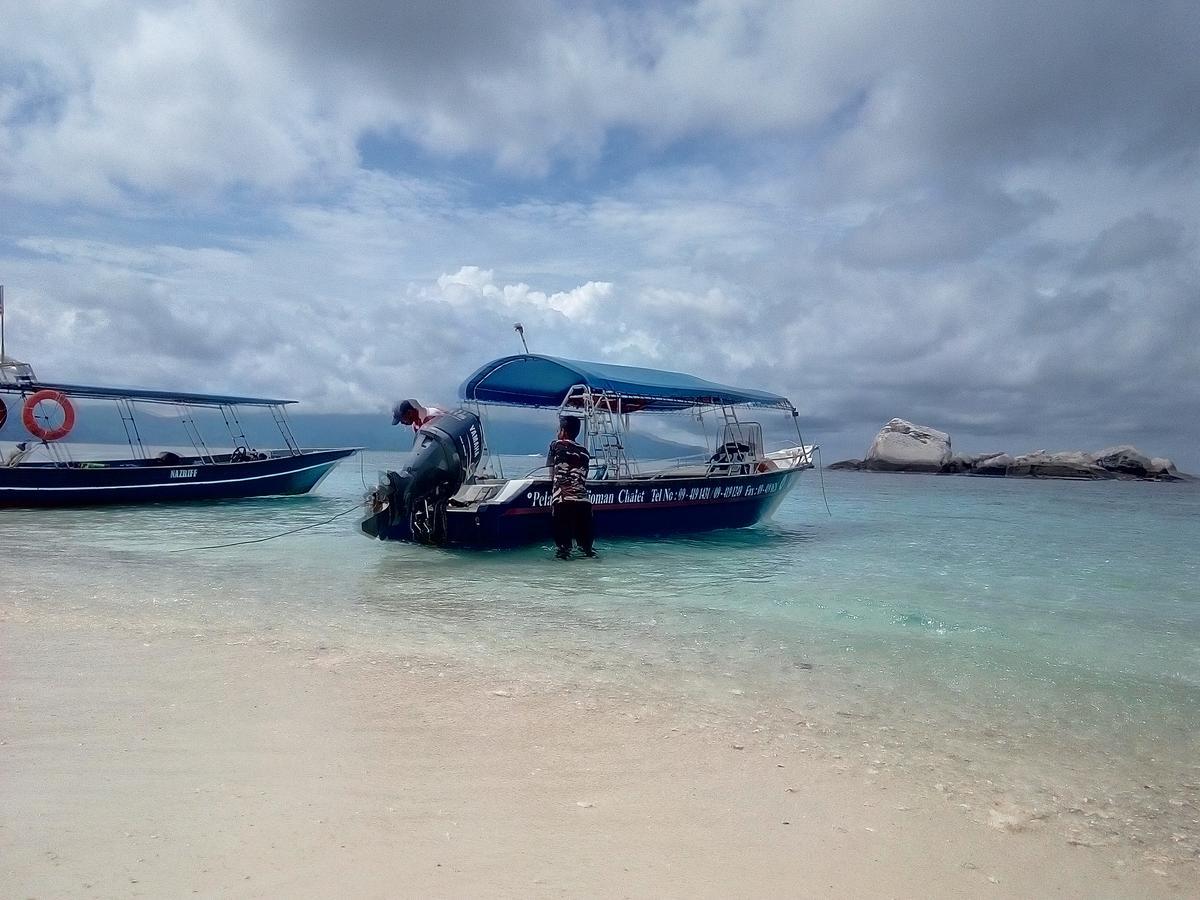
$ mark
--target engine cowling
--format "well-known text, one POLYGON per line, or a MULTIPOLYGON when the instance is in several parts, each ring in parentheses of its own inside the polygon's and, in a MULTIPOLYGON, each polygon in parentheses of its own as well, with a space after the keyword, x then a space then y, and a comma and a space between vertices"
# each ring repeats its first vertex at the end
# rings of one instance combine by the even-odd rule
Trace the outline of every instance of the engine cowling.
POLYGON ((468 410, 458 409, 435 418, 418 431, 410 459, 403 469, 384 473, 381 483, 369 498, 372 512, 362 523, 362 530, 372 537, 383 537, 382 531, 400 527, 408 530, 413 540, 423 543, 443 543, 446 535, 446 510, 449 499, 473 476, 483 454, 483 431, 479 418, 468 410))

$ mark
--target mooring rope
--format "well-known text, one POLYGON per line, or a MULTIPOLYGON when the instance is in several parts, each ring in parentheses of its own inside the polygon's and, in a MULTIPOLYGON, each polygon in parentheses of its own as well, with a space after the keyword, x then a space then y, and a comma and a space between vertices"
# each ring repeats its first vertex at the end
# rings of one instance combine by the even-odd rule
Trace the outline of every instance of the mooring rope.
POLYGON ((359 456, 360 464, 360 480, 365 491, 369 493, 373 489, 365 482, 365 472, 364 451, 360 450, 357 455, 359 456))
POLYGON ((265 537, 204 546, 172 549, 167 552, 173 553, 201 551, 219 549, 266 542, 332 523, 338 519, 362 508, 361 504, 356 503, 354 506, 350 507, 323 521, 312 523, 265 537))
POLYGON ((828 517, 832 518, 832 514, 827 499, 823 477, 823 460, 821 456, 821 448, 818 446, 815 448, 818 460, 818 468, 821 491, 828 517))

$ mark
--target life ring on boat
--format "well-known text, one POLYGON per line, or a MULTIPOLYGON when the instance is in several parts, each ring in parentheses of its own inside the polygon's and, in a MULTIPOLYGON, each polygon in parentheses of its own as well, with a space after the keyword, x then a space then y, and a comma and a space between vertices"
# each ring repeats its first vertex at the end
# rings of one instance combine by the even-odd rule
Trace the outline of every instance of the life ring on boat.
POLYGON ((22 418, 26 429, 34 436, 45 442, 57 441, 68 435, 74 426, 76 418, 74 407, 63 392, 44 388, 32 394, 25 401, 22 418), (43 402, 50 402, 59 406, 63 415, 63 422, 55 428, 47 428, 37 421, 35 413, 38 405, 43 402))

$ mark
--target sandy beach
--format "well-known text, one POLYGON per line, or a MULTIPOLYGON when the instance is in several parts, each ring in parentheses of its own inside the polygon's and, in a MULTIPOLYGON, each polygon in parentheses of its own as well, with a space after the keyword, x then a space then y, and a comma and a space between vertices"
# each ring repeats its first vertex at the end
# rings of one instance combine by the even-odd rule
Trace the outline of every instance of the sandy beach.
POLYGON ((9 897, 286 897, 496 896, 1076 897, 1185 896, 1188 874, 1111 848, 1072 846, 1052 820, 1017 829, 985 825, 932 785, 908 781, 746 724, 705 721, 676 706, 608 693, 547 690, 448 660, 361 655, 253 635, 157 633, 131 624, 54 620, 9 608, 1 620, 3 693, 0 712, 0 894, 9 897))

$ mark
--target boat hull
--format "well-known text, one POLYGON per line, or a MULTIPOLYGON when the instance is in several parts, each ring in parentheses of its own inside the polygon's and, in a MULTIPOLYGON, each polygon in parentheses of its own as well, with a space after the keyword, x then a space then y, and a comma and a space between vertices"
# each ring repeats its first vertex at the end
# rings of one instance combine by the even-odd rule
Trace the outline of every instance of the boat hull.
POLYGON ((305 450, 295 456, 285 451, 267 458, 234 462, 218 456, 216 463, 183 457, 166 465, 153 460, 128 459, 79 462, 64 466, 41 463, 0 468, 0 507, 48 507, 209 501, 307 493, 317 486, 339 461, 357 452, 355 448, 305 450))
MULTIPOLYGON (((724 477, 664 478, 636 478, 588 483, 597 538, 665 536, 751 526, 771 516, 801 472, 800 468, 758 474, 724 477)), ((550 483, 547 479, 526 479, 508 483, 495 499, 446 511, 446 544, 477 548, 497 548, 552 541, 550 483)), ((386 510, 367 516, 360 525, 365 534, 385 540, 413 541, 407 522, 391 522, 386 510)))

